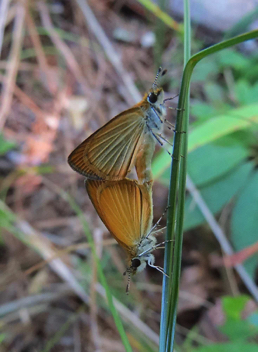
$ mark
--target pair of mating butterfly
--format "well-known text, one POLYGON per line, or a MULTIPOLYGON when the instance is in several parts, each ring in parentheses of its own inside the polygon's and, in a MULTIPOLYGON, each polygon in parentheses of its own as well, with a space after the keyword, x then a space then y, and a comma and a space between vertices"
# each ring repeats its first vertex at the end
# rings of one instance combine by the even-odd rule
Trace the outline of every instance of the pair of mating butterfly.
POLYGON ((165 101, 173 99, 164 99, 163 89, 157 85, 159 77, 167 73, 160 68, 157 74, 151 89, 144 97, 142 101, 131 108, 119 114, 81 143, 69 156, 68 163, 74 170, 86 177, 86 188, 90 198, 99 216, 110 232, 117 241, 125 250, 128 256, 129 266, 125 273, 128 273, 128 282, 126 290, 128 293, 131 274, 141 271, 148 265, 155 268, 165 274, 162 268, 153 264, 155 260, 152 251, 164 243, 156 244, 156 239, 152 234, 160 221, 152 227, 153 214, 152 209, 152 183, 151 162, 154 152, 156 142, 163 146, 162 140, 167 141, 161 134, 165 122, 170 129, 170 124, 165 118, 166 112, 165 101), (125 178, 135 165, 138 181, 125 178))

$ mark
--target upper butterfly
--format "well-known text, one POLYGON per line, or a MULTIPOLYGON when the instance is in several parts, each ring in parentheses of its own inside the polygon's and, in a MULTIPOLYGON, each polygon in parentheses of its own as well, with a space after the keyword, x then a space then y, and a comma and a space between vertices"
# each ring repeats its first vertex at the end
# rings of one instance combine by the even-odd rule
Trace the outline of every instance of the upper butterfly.
POLYGON ((164 100, 164 91, 157 83, 159 77, 164 75, 167 72, 159 68, 151 89, 144 97, 141 102, 126 110, 116 116, 80 144, 68 157, 68 162, 72 169, 90 179, 101 180, 116 181, 124 179, 131 170, 133 166, 135 166, 139 182, 142 183, 152 181, 151 162, 154 152, 156 142, 163 145, 160 139, 165 139, 161 135, 166 113, 166 109, 164 102, 169 99, 164 100))

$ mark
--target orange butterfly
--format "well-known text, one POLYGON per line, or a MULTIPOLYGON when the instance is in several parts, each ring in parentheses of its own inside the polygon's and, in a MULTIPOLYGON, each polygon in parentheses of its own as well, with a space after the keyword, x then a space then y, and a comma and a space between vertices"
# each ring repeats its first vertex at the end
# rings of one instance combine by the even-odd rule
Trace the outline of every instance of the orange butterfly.
MULTIPOLYGON (((151 167, 151 161, 154 151, 156 142, 163 146, 161 139, 167 141, 161 134, 163 126, 163 122, 169 123, 164 117, 166 114, 166 108, 164 102, 171 99, 164 99, 164 92, 162 88, 158 87, 157 82, 162 70, 160 67, 157 74, 151 89, 144 97, 142 101, 131 108, 122 112, 108 122, 80 144, 68 157, 68 163, 73 169, 87 178, 98 180, 116 181, 124 179, 134 165, 135 166, 138 177, 140 183, 148 182, 152 180, 151 167)), ((163 76, 167 71, 162 71, 163 76)))
POLYGON ((131 275, 143 270, 147 264, 165 274, 162 268, 154 265, 155 259, 152 251, 164 243, 156 244, 156 239, 152 234, 161 219, 152 227, 153 214, 152 209, 152 188, 150 184, 144 184, 140 185, 136 180, 125 179, 117 182, 106 182, 87 179, 85 183, 88 194, 98 214, 105 225, 110 232, 117 241, 124 249, 127 253, 129 266, 124 274, 128 273, 128 283, 126 291, 127 293, 129 290, 130 279, 131 275))

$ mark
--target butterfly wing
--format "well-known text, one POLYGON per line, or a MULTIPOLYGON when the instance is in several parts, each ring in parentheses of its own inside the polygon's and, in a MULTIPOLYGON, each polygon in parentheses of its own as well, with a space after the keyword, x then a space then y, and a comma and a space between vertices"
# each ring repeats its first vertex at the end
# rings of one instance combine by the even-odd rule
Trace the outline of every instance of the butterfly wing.
POLYGON ((140 186, 136 181, 126 179, 116 182, 107 182, 91 180, 86 180, 86 188, 90 198, 98 214, 105 225, 119 244, 125 248, 127 252, 132 257, 134 256, 138 245, 141 238, 146 236, 151 228, 152 220, 152 186, 145 184, 140 186))
POLYGON ((136 106, 116 116, 79 145, 70 155, 68 159, 68 163, 74 170, 91 179, 113 180, 120 180, 126 177, 133 165, 143 137, 143 133, 145 126, 144 113, 140 107, 136 106))

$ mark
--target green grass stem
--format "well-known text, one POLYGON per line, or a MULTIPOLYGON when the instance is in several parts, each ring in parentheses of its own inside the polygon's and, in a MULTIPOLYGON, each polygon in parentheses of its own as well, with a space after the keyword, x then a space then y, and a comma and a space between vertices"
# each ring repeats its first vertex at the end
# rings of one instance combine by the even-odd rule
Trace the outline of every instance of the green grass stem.
MULTIPOLYGON (((183 235, 184 207, 185 187, 186 180, 187 146, 188 117, 189 107, 188 100, 191 76, 194 68, 199 61, 208 56, 219 51, 248 40, 253 39, 258 37, 258 30, 254 30, 225 41, 210 47, 192 56, 185 66, 182 81, 179 98, 179 109, 177 113, 176 125, 175 130, 176 130, 173 150, 173 160, 171 168, 171 174, 168 203, 169 205, 167 216, 167 229, 166 240, 172 240, 173 242, 166 243, 164 268, 170 279, 164 276, 163 281, 162 309, 161 314, 160 345, 160 352, 169 352, 174 350, 174 339, 178 296, 181 267, 181 258, 183 235)), ((190 29, 185 24, 185 55, 189 55, 190 43, 190 29)), ((189 21, 188 9, 185 9, 186 13, 186 23, 189 21)))

